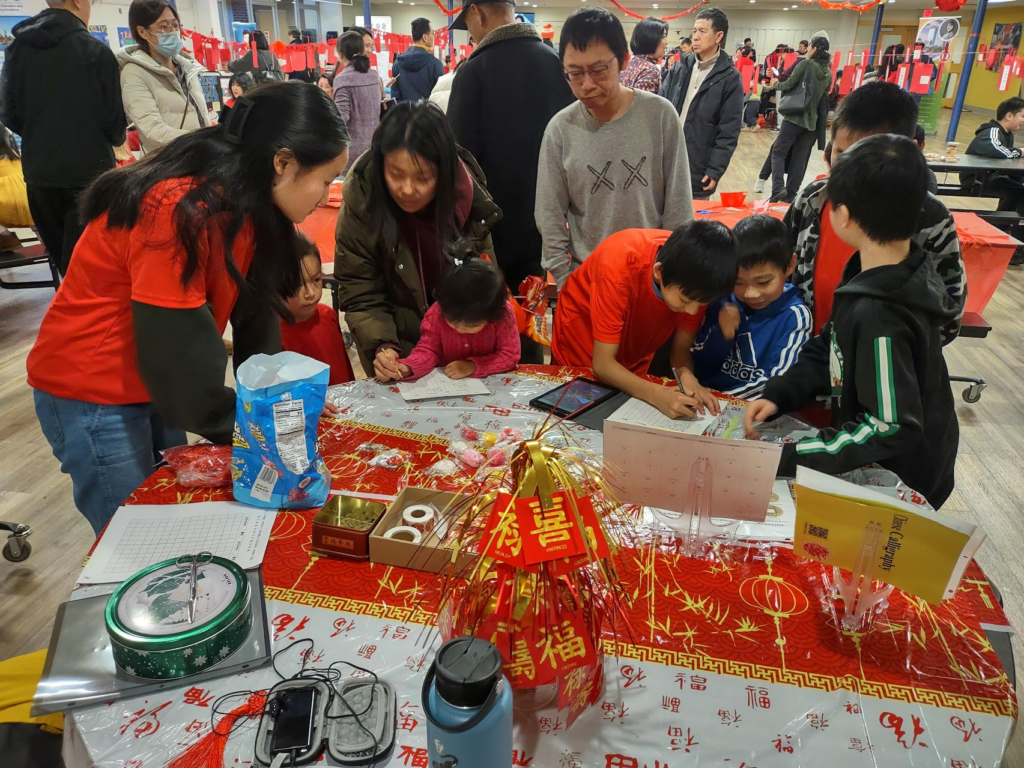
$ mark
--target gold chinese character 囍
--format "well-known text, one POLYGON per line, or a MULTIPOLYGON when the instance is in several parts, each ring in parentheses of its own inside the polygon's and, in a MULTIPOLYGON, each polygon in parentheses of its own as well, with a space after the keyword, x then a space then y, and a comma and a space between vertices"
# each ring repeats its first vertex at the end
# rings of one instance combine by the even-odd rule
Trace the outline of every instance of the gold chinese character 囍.
POLYGON ((553 501, 553 507, 546 510, 542 509, 539 500, 535 500, 530 503, 535 527, 530 533, 538 538, 541 545, 546 548, 554 544, 570 541, 572 523, 568 521, 562 496, 554 496, 553 501))

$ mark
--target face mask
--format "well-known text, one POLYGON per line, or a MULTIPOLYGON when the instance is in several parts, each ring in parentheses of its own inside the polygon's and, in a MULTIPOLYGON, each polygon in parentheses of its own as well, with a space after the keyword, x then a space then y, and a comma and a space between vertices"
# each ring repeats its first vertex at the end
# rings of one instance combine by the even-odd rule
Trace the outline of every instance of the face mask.
POLYGON ((155 48, 156 52, 167 57, 172 57, 178 54, 182 50, 183 44, 180 32, 173 32, 169 33, 157 33, 158 42, 155 48))

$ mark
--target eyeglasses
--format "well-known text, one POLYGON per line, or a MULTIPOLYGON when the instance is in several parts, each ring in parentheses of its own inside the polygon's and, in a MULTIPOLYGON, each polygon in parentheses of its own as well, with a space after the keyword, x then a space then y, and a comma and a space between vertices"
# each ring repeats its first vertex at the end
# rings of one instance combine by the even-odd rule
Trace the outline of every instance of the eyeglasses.
POLYGON ((603 80, 608 74, 612 63, 618 59, 614 56, 605 63, 597 65, 585 70, 563 70, 565 78, 569 83, 578 83, 582 82, 585 76, 589 75, 593 81, 597 82, 603 80))
POLYGON ((163 34, 172 33, 180 31, 180 26, 178 22, 168 21, 150 27, 151 30, 163 34))

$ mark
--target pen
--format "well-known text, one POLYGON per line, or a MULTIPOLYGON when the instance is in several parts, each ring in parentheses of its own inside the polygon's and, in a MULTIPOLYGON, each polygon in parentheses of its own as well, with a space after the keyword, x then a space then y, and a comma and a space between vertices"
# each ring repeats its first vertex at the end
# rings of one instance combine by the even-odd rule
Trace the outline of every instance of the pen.
POLYGON ((673 376, 676 382, 678 387, 681 394, 688 397, 694 397, 691 393, 686 392, 681 382, 681 380, 677 370, 673 366, 672 370, 673 376))

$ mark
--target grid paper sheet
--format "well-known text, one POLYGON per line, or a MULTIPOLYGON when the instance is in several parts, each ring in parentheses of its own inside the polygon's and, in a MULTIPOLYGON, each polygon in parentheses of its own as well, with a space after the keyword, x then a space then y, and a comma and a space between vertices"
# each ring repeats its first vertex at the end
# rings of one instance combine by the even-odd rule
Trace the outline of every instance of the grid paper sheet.
POLYGON ((179 505, 131 506, 119 508, 80 576, 79 583, 92 584, 124 581, 147 566, 174 557, 206 551, 233 561, 243 568, 251 568, 261 564, 277 510, 261 510, 234 502, 205 502, 179 505))

